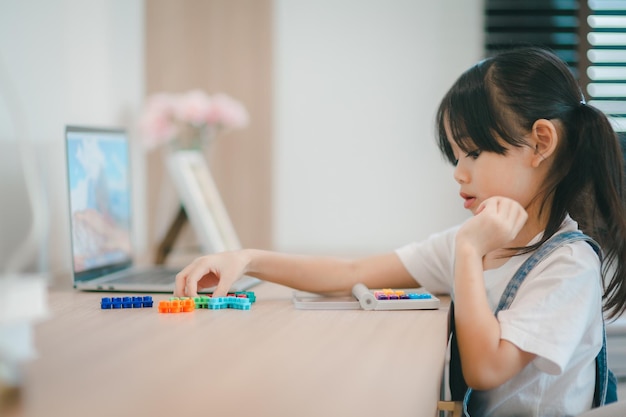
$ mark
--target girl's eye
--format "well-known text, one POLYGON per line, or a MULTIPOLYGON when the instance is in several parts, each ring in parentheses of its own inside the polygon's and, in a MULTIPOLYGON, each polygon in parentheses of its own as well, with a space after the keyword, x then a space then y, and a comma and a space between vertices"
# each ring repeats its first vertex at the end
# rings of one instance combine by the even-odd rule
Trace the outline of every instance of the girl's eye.
POLYGON ((452 164, 455 168, 458 164, 458 159, 454 159, 452 162, 452 164))
POLYGON ((481 150, 478 149, 467 153, 466 156, 471 158, 473 159, 477 159, 480 155, 481 154, 481 150))

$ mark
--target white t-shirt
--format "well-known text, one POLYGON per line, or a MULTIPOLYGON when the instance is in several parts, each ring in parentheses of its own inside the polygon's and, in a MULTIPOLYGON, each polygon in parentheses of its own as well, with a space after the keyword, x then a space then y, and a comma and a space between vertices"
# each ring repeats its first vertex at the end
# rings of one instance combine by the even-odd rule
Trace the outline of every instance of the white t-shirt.
MULTIPOLYGON (((602 289, 600 260, 591 246, 582 240, 562 246, 537 265, 526 277, 509 309, 500 311, 497 316, 501 330, 501 338, 509 341, 525 351, 535 354, 536 358, 517 375, 494 390, 472 392, 472 404, 478 406, 472 416, 518 416, 557 417, 574 416, 591 408, 595 384, 595 359, 602 345, 602 289)), ((409 244, 395 251, 408 271, 419 284, 432 293, 449 293, 454 300, 454 242, 459 226, 432 236, 423 242, 409 244)), ((513 257, 501 267, 483 272, 490 306, 494 312, 507 283, 530 254, 513 257)), ((577 230, 578 224, 568 217, 561 226, 561 231, 577 230)), ((541 236, 537 236, 531 243, 537 242, 541 236)))

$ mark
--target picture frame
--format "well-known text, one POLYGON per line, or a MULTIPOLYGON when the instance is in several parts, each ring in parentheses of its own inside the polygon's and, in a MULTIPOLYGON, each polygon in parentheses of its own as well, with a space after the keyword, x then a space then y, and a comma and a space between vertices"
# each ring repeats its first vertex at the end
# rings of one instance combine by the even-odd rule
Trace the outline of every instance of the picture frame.
POLYGON ((204 252, 213 253, 241 249, 241 244, 208 166, 206 159, 200 150, 177 150, 167 155, 167 165, 172 180, 181 200, 181 204, 187 214, 190 222, 197 235, 204 252))

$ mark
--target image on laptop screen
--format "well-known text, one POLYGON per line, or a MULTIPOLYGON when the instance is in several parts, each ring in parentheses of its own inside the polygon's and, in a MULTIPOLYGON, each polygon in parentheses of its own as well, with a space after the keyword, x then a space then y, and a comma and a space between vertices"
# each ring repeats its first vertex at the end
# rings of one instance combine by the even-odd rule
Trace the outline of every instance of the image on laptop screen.
POLYGON ((66 145, 69 185, 69 194, 73 263, 76 277, 91 275, 89 271, 113 270, 127 266, 132 262, 131 239, 131 213, 128 145, 124 131, 88 129, 68 127, 66 145))

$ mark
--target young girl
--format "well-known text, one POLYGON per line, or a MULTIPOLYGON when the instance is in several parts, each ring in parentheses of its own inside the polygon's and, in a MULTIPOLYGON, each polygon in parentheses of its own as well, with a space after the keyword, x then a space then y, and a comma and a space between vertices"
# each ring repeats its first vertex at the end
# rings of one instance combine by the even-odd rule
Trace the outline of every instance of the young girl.
POLYGON ((195 296, 198 289, 218 285, 214 295, 224 295, 236 279, 245 274, 306 291, 321 292, 348 291, 359 281, 371 288, 422 286, 434 293, 451 293, 454 306, 456 336, 465 382, 474 390, 469 403, 473 416, 572 416, 592 408, 596 375, 595 360, 603 344, 603 310, 614 317, 626 309, 626 231, 622 153, 615 133, 603 112, 587 104, 567 66, 550 52, 533 47, 505 52, 480 62, 462 74, 443 99, 438 110, 438 146, 445 157, 455 166, 454 177, 459 185, 462 204, 474 215, 461 225, 386 254, 353 260, 289 255, 257 250, 218 253, 198 258, 176 276, 176 296, 195 296), (510 307, 493 315, 503 291, 522 263, 555 234, 579 229, 600 244, 602 260, 587 241, 577 241, 560 246, 528 272, 510 307))

